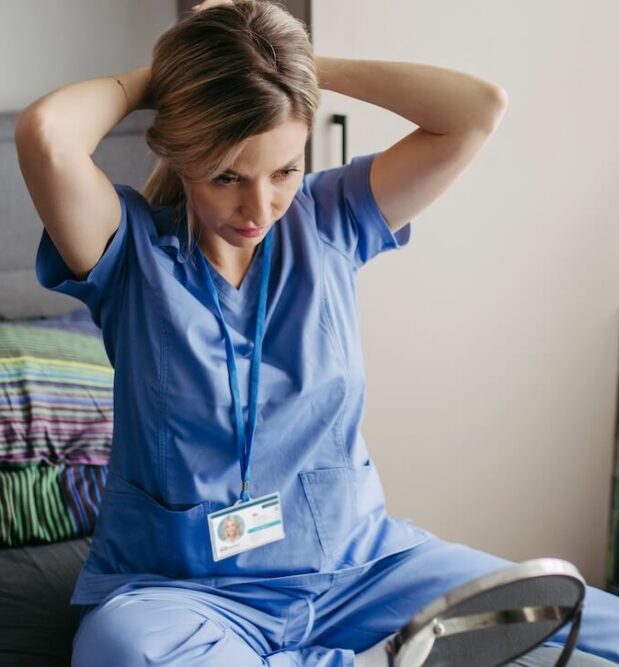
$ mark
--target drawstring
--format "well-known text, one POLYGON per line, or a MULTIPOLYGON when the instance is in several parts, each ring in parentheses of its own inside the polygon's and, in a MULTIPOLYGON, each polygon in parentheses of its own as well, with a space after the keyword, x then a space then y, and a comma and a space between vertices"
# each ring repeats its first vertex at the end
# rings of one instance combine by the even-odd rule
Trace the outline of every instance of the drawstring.
POLYGON ((308 606, 308 619, 305 631, 301 639, 299 640, 299 644, 303 644, 308 638, 312 632, 315 620, 315 609, 313 603, 310 599, 305 598, 304 600, 308 606))

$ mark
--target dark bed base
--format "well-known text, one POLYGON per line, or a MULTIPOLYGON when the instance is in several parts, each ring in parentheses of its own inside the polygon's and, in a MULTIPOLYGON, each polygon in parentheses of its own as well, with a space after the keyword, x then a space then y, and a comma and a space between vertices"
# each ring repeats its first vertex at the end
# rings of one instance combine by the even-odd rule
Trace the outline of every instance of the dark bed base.
POLYGON ((59 543, 0 550, 0 666, 5 667, 70 667, 72 640, 78 624, 81 607, 71 606, 69 602, 80 569, 88 554, 92 537, 87 537, 59 543))

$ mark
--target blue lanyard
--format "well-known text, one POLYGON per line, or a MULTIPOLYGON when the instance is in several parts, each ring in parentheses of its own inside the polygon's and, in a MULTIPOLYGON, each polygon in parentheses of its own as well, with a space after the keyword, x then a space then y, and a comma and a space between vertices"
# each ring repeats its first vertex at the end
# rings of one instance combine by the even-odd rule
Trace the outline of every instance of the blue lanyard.
POLYGON ((259 381, 268 287, 271 263, 272 236, 273 228, 267 234, 264 240, 262 263, 262 269, 254 343, 251 366, 250 379, 247 430, 243 422, 243 418, 239 384, 233 344, 222 311, 218 295, 209 264, 202 252, 198 252, 202 259, 199 263, 202 270, 206 275, 208 289, 217 310, 218 318, 221 324, 225 340, 230 389, 233 400, 237 446, 241 470, 242 483, 241 502, 250 500, 249 490, 251 459, 257 416, 259 381))

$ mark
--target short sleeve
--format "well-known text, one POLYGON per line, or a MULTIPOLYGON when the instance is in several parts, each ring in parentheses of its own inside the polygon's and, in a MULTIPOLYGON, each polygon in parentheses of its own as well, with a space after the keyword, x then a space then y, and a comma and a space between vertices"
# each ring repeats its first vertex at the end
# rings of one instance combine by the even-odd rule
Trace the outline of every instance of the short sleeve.
POLYGON ((383 251, 401 248, 409 243, 411 230, 410 222, 394 233, 390 228, 378 206, 371 190, 369 175, 372 162, 377 153, 355 157, 348 165, 306 175, 302 186, 304 194, 314 201, 318 232, 323 241, 335 248, 347 257, 356 269, 383 251))
POLYGON ((100 259, 84 279, 78 280, 65 263, 52 241, 47 231, 43 230, 36 257, 35 266, 36 275, 39 282, 45 288, 72 296, 86 304, 90 311, 94 322, 101 328, 101 311, 103 304, 111 302, 122 288, 126 271, 126 264, 128 240, 128 208, 125 198, 132 187, 114 185, 120 201, 122 213, 119 227, 110 239, 100 259))

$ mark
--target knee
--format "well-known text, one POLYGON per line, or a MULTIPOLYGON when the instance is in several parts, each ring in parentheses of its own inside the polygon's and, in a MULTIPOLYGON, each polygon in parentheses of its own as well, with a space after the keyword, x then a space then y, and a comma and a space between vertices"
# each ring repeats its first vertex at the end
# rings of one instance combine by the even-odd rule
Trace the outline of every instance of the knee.
POLYGON ((120 595, 93 610, 82 619, 74 639, 71 667, 107 667, 111 665, 139 667, 155 664, 162 665, 203 665, 210 648, 222 640, 226 633, 224 628, 216 622, 187 608, 167 608, 128 596, 120 595))
POLYGON ((121 617, 128 616, 120 611, 107 606, 103 606, 92 611, 82 619, 73 641, 73 646, 71 667, 102 667, 107 664, 141 666, 146 664, 144 654, 141 649, 142 639, 135 619, 131 619, 131 624, 122 622, 121 617))

